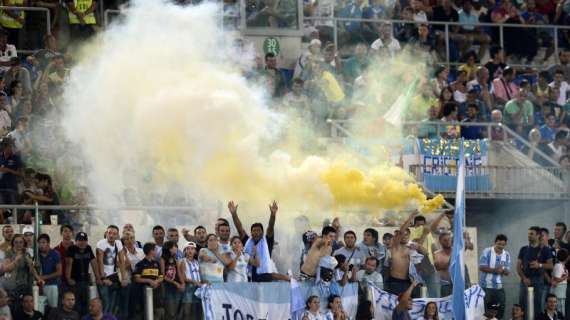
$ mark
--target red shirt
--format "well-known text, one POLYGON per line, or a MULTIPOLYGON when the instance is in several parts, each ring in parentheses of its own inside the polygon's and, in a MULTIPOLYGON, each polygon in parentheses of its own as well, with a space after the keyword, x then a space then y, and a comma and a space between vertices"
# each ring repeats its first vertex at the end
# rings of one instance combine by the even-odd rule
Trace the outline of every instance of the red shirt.
MULTIPOLYGON (((61 241, 60 244, 53 249, 55 250, 60 254, 62 267, 62 279, 64 284, 67 285, 67 280, 65 276, 66 272, 66 250, 67 250, 63 245, 61 241)), ((70 246, 74 244, 71 241, 70 246)))

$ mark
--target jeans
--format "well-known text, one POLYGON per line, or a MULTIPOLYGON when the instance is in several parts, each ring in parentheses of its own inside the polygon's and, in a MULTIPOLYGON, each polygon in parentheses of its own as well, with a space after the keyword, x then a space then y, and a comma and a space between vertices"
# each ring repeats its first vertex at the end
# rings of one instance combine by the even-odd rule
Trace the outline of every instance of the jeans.
POLYGON ((75 310, 80 314, 87 314, 88 310, 88 304, 90 299, 89 294, 89 282, 86 281, 78 282, 73 286, 67 287, 74 292, 76 301, 75 310))
POLYGON ((133 284, 129 284, 125 287, 124 287, 120 290, 119 297, 119 309, 117 313, 117 318, 121 320, 125 320, 129 319, 130 313, 130 309, 131 291, 133 284))
POLYGON ((421 275, 424 281, 428 291, 428 297, 431 298, 438 298, 440 297, 439 286, 439 275, 436 271, 431 274, 425 274, 421 275))
POLYGON ((110 313, 115 314, 115 310, 117 305, 120 289, 118 285, 114 284, 110 286, 101 285, 99 289, 102 302, 103 302, 103 313, 110 313))
POLYGON ((506 298, 505 297, 505 293, 504 289, 500 289, 484 288, 485 293, 485 297, 484 301, 486 306, 493 304, 497 304, 499 305, 499 309, 497 315, 497 319, 502 319, 504 315, 506 298))
POLYGON ((59 289, 57 285, 45 285, 43 288, 43 293, 46 297, 47 298, 47 302, 50 308, 57 308, 58 304, 58 301, 59 289))
MULTIPOLYGON (((536 277, 534 278, 530 278, 531 284, 530 286, 534 288, 534 297, 533 301, 534 311, 534 318, 537 318, 544 309, 544 301, 543 296, 546 289, 544 283, 543 277, 536 277)), ((523 310, 527 311, 529 305, 527 300, 528 288, 525 284, 521 282, 520 286, 519 299, 519 303, 523 306, 523 310)))

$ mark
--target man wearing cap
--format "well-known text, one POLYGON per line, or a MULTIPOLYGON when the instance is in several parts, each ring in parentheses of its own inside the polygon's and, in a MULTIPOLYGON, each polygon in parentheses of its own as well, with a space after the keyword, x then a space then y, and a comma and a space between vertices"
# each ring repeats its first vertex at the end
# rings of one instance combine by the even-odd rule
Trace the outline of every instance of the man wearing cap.
POLYGON ((93 250, 88 244, 88 235, 84 232, 78 232, 75 238, 76 242, 69 247, 66 253, 65 260, 66 260, 65 279, 66 279, 70 289, 75 293, 78 302, 76 308, 80 314, 85 314, 87 311, 87 303, 89 299, 89 288, 91 280, 91 277, 89 273, 89 265, 91 265, 97 284, 101 285, 101 279, 93 250))
POLYGON ((33 236, 34 238, 34 227, 30 225, 26 225, 22 230, 22 234, 24 235, 25 244, 27 253, 32 257, 34 257, 34 253, 33 246, 34 241, 33 236))

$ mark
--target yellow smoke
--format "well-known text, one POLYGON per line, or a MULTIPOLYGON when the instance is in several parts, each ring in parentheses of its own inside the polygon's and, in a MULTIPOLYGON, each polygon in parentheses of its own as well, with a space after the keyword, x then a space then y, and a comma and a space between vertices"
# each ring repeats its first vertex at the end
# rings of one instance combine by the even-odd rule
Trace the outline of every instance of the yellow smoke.
MULTIPOLYGON (((213 6, 183 8, 159 1, 149 0, 136 2, 131 9, 124 24, 105 33, 91 46, 89 55, 80 60, 74 70, 64 96, 66 105, 63 123, 69 140, 81 146, 83 159, 89 164, 90 189, 100 204, 112 204, 126 187, 136 189, 141 199, 169 190, 173 185, 200 191, 200 195, 210 199, 246 201, 264 208, 267 202, 274 199, 290 210, 311 210, 315 215, 345 208, 403 208, 415 206, 429 212, 443 205, 441 195, 429 201, 424 193, 402 169, 388 166, 371 167, 354 151, 343 145, 331 146, 314 138, 309 125, 294 117, 269 109, 262 90, 241 75, 240 67, 230 62, 238 57, 253 58, 245 52, 229 52, 225 44, 233 41, 220 36, 213 6)), ((380 158, 383 148, 377 146, 372 149, 380 158)))

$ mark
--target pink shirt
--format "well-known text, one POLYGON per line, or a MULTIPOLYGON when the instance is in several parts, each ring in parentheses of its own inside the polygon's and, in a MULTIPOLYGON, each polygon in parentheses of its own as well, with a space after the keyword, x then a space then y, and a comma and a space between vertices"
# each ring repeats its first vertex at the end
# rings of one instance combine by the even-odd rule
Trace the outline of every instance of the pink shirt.
POLYGON ((494 96, 503 100, 508 101, 514 98, 518 95, 518 87, 515 83, 511 82, 509 83, 501 77, 494 79, 492 83, 494 96))

